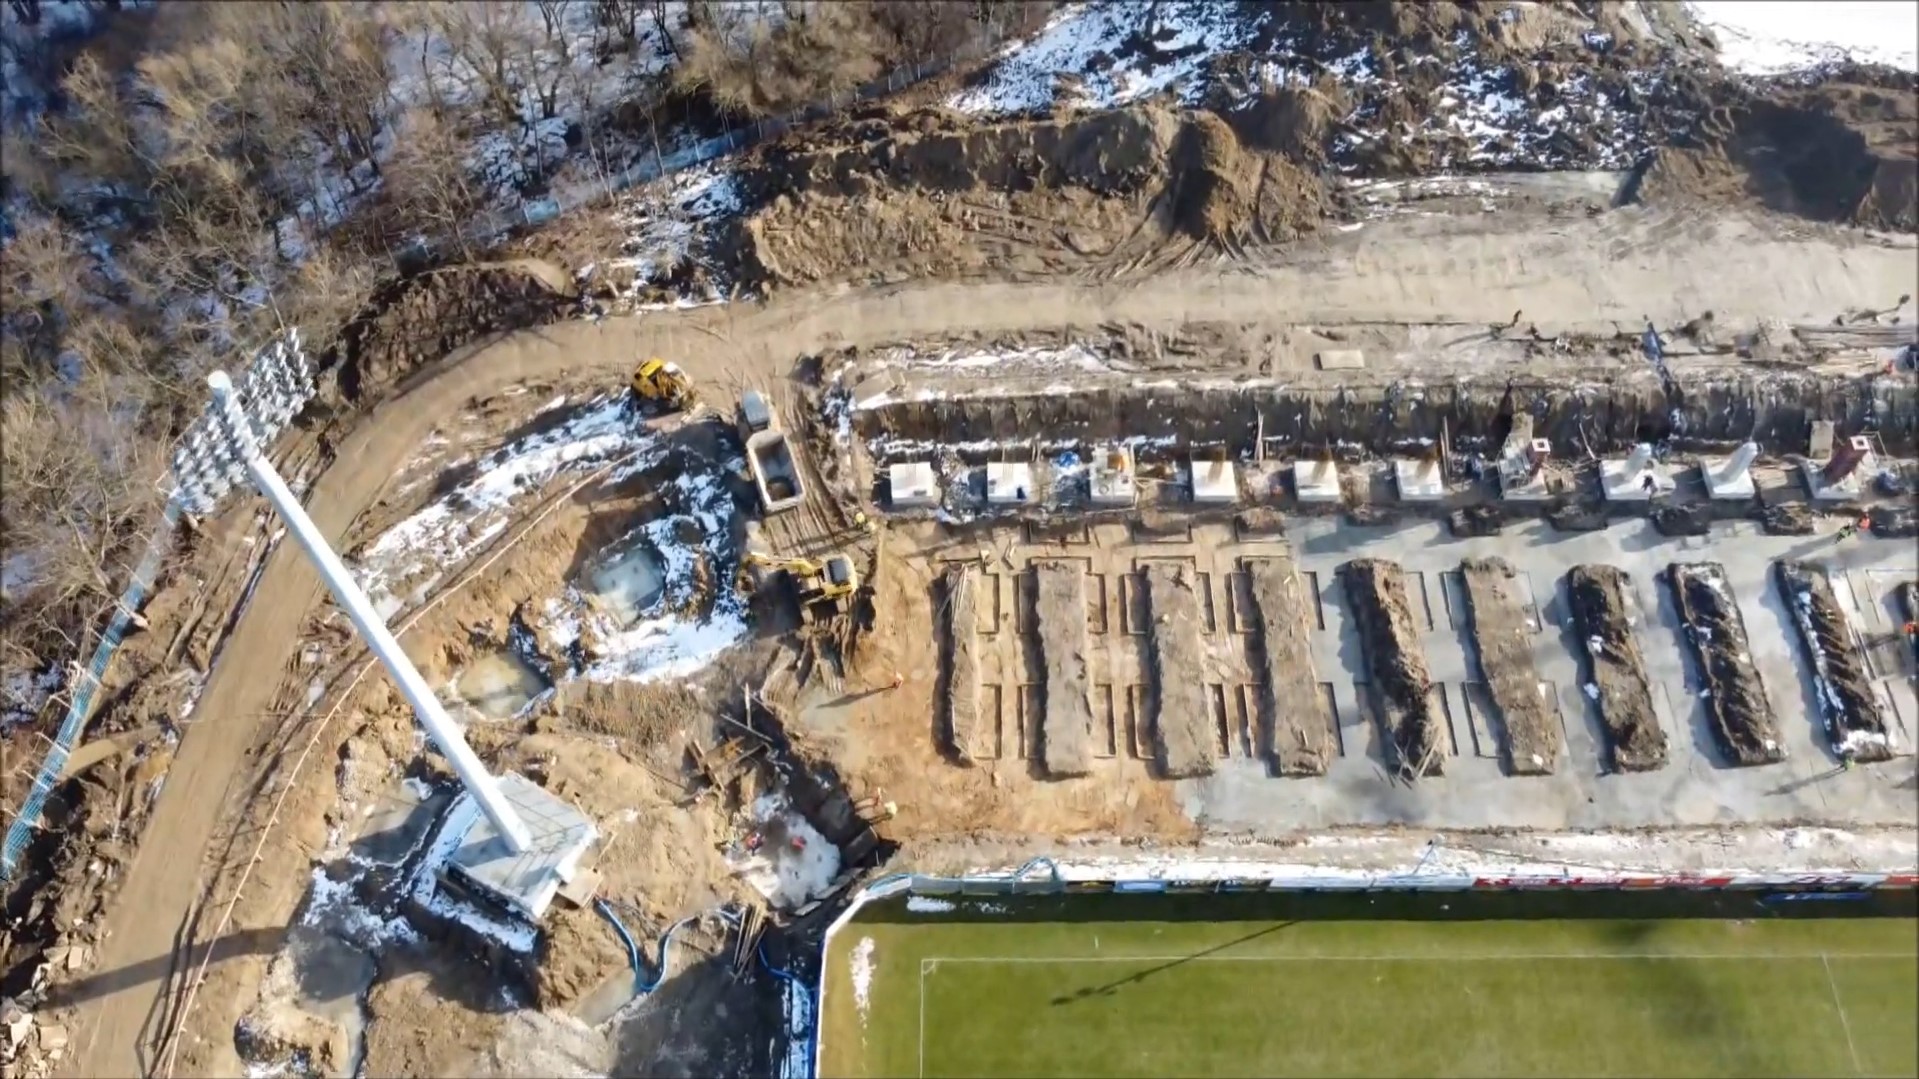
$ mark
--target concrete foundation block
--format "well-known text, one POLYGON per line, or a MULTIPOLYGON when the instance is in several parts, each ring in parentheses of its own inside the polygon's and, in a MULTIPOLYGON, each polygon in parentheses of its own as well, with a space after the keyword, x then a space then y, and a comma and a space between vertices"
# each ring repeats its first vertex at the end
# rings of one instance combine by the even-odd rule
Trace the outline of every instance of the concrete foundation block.
POLYGON ((1337 503, 1343 500, 1337 463, 1330 460, 1301 461, 1294 462, 1292 468, 1296 495, 1300 503, 1325 504, 1337 503))

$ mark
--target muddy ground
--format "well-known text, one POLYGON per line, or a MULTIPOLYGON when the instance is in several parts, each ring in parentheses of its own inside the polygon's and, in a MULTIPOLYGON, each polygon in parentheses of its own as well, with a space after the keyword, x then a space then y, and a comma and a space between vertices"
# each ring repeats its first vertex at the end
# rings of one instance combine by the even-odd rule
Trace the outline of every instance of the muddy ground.
POLYGON ((1341 575, 1362 639, 1370 678, 1369 689, 1384 742, 1388 748, 1387 763, 1403 778, 1442 775, 1447 733, 1430 697, 1431 681, 1407 595, 1405 577, 1397 563, 1376 559, 1356 559, 1341 566, 1341 575))
POLYGON ((1506 561, 1497 558, 1467 560, 1460 566, 1470 613, 1472 639, 1477 663, 1495 706, 1506 767, 1512 775, 1546 775, 1554 772, 1565 736, 1556 715, 1546 707, 1532 653, 1536 632, 1516 592, 1515 571, 1506 561))
MULTIPOLYGON (((1078 273, 1101 278, 1248 254, 1251 246, 1325 234, 1355 213, 1337 173, 1403 177, 1475 168, 1455 134, 1423 128, 1398 139, 1352 139, 1359 124, 1412 124, 1438 107, 1439 90, 1416 72, 1425 57, 1463 64, 1462 34, 1489 83, 1538 113, 1564 107, 1582 121, 1560 133, 1498 148, 1485 167, 1613 167, 1664 140, 1628 193, 1654 206, 1753 204, 1825 222, 1912 229, 1912 83, 1865 71, 1757 89, 1703 70, 1644 82, 1687 43, 1649 37, 1608 6, 1596 16, 1621 48, 1590 50, 1549 4, 1507 21, 1469 7, 1396 4, 1274 7, 1255 49, 1285 47, 1327 66, 1311 85, 1227 95, 1196 111, 1156 102, 1113 113, 979 124, 942 112, 881 110, 766 148, 748 166, 749 215, 712 238, 711 258, 747 283, 778 289, 802 283, 1078 273), (1375 79, 1344 88, 1332 63, 1359 51, 1375 79)), ((346 690, 354 652, 338 617, 321 605, 275 635, 303 639, 296 668, 249 671, 273 688, 221 722, 235 723, 234 749, 178 782, 232 786, 206 798, 213 866, 181 855, 163 883, 194 889, 202 938, 232 902, 231 940, 277 942, 316 862, 378 783, 414 766, 417 748, 404 710, 378 676, 346 690), (257 867, 247 861, 269 808, 281 811, 257 867)), ((51 963, 80 979, 174 752, 170 739, 267 548, 267 534, 251 524, 199 540, 147 610, 150 629, 121 651, 93 726, 98 733, 157 731, 132 752, 93 761, 57 793, 27 881, 9 892, 8 992, 51 963)), ((522 723, 481 726, 473 738, 494 764, 520 767, 615 820, 608 890, 658 917, 727 897, 732 880, 714 848, 727 829, 713 802, 687 806, 680 733, 712 719, 699 700, 673 694, 569 689, 522 723)), ((904 794, 895 832, 925 838, 984 828, 1022 834, 1086 831, 1179 840, 1195 830, 1170 793, 1083 780, 1044 784, 992 759, 931 785, 913 781, 937 763, 924 720, 944 693, 952 743, 960 743, 958 693, 941 675, 880 634, 847 669, 845 698, 807 708, 813 747, 862 792, 904 794)), ((1406 397, 1352 403, 1311 394, 1300 401, 1326 442, 1390 422, 1423 437, 1448 412, 1491 437, 1516 407, 1564 420, 1552 437, 1609 446, 1646 437, 1761 437, 1794 450, 1808 416, 1884 423, 1890 440, 1911 429, 1912 393, 1813 374, 1775 391, 1693 382, 1608 388, 1596 411, 1568 404, 1584 390, 1512 380, 1456 409, 1435 386, 1432 411, 1405 423, 1406 397)), ((365 413, 460 349, 578 310, 570 271, 549 265, 480 265, 394 281, 347 328, 331 366, 339 426, 310 438, 316 460, 365 413)), ((486 972, 457 957, 396 952, 368 990, 368 1073, 545 1072, 498 1046, 515 1041, 585 1061, 565 1034, 472 993, 486 972)), ((405 637, 424 665, 443 676, 504 643, 512 615, 600 541, 590 510, 570 508, 506 567, 418 623, 405 637)), ((1440 735, 1401 584, 1384 569, 1347 577, 1366 631, 1382 723, 1403 764, 1437 772, 1440 735)), ((1595 580, 1582 634, 1607 643, 1591 657, 1619 768, 1652 767, 1665 758, 1633 638, 1612 588, 1595 580)), ((702 1053, 696 1012, 748 1013, 735 988, 693 980, 649 1005, 614 1059, 621 1070, 691 1074, 762 1070, 743 1059, 702 1053)), ((181 1072, 230 1073, 239 1069, 227 1036, 269 972, 264 945, 213 964, 178 1065, 181 1072)), ((576 1002, 626 960, 591 912, 568 912, 554 926, 561 952, 536 987, 543 1002, 576 1002)), ((874 595, 880 625, 935 626, 930 572, 889 562, 874 595)), ((897 425, 951 438, 1059 419, 1035 406, 1016 418, 913 405, 897 425)), ((1134 401, 1096 401, 1092 413, 1129 425, 1163 411, 1149 392, 1134 401)), ((311 581, 289 579, 273 598, 292 612, 318 603, 311 581)), ((1311 771, 1319 727, 1306 718, 1293 766, 1311 771)), ((396 499, 350 529, 364 537, 408 509, 396 499)), ((750 664, 714 672, 716 694, 765 673, 750 664)), ((1603 210, 1605 198, 1528 208, 1580 217, 1603 210)), ((166 835, 185 852, 206 837, 193 817, 166 835)), ((120 1053, 157 1032, 109 1027, 120 1053)), ((1221 427, 1256 428, 1251 411, 1221 407, 1221 427)), ((1696 638, 1711 672, 1724 650, 1696 638)), ((1217 296, 1175 299, 1203 314, 1217 296)), ((166 906, 158 941, 185 912, 166 906)), ((732 328, 719 322, 695 328, 718 340, 732 328)), ((743 332, 737 352, 763 349, 743 332)), ((346 512, 338 497, 314 513, 346 512)))
POLYGON ((1650 687, 1639 646, 1634 607, 1627 601, 1633 585, 1630 576, 1614 567, 1602 565, 1573 566, 1568 575, 1569 602, 1586 659, 1587 695, 1598 711, 1606 735, 1610 766, 1617 772, 1644 772, 1664 767, 1668 757, 1667 737, 1653 708, 1650 687))
POLYGON ((1144 593, 1152 691, 1149 705, 1157 763, 1167 778, 1190 778, 1213 773, 1218 740, 1200 671, 1204 670, 1200 638, 1202 615, 1190 571, 1183 565, 1149 561, 1139 575, 1144 593))
POLYGON ((1337 751, 1332 718, 1328 713, 1312 663, 1310 635, 1315 622, 1307 614, 1308 597, 1290 560, 1262 559, 1249 562, 1245 571, 1251 600, 1257 611, 1259 626, 1256 648, 1266 678, 1261 697, 1260 751, 1270 759, 1281 776, 1322 776, 1337 751), (1315 691, 1309 694, 1301 691, 1310 685, 1315 691))
POLYGON ((1857 641, 1824 567, 1808 562, 1782 561, 1775 563, 1776 578, 1799 635, 1802 653, 1812 674, 1818 702, 1833 752, 1844 760, 1873 761, 1890 759, 1893 749, 1888 739, 1888 728, 1857 641))
POLYGON ((1374 5, 1286 5, 1249 13, 1258 28, 1246 51, 1212 58, 1196 79, 1209 86, 1202 108, 1180 109, 1157 99, 1117 110, 980 121, 936 107, 872 106, 843 120, 782 138, 752 153, 742 177, 750 211, 711 238, 709 258, 734 280, 759 289, 828 280, 1079 271, 1104 275, 1179 263, 1311 234, 1326 220, 1350 220, 1352 198, 1337 176, 1402 177, 1516 169, 1634 169, 1619 199, 1662 205, 1751 205, 1825 221, 1910 231, 1919 221, 1910 148, 1919 119, 1913 76, 1858 68, 1831 70, 1808 82, 1750 83, 1698 62, 1704 38, 1677 17, 1651 27, 1601 7, 1597 27, 1572 9, 1540 4, 1511 19, 1464 6, 1393 3, 1374 5), (1473 124, 1432 122, 1459 105, 1462 85, 1503 95, 1508 110, 1528 119, 1483 147, 1466 136, 1473 124), (1283 48, 1306 72, 1303 82, 1269 85, 1259 73, 1262 53, 1283 48))
POLYGON ((948 568, 940 578, 940 606, 945 656, 942 675, 947 738, 956 758, 962 762, 989 758, 994 754, 980 720, 980 668, 978 654, 979 584, 977 567, 957 565, 948 568))
POLYGON ((1756 665, 1752 661, 1744 621, 1719 563, 1672 563, 1667 575, 1696 658, 1703 684, 1700 688, 1720 747, 1730 764, 1745 766, 1770 763, 1783 759, 1784 752, 1779 743, 1776 718, 1756 665))
POLYGON ((1047 775, 1061 778, 1088 775, 1093 762, 1093 720, 1091 710, 1086 633, 1085 573, 1081 567, 1069 562, 1036 564, 1032 576, 1032 632, 1040 664, 1035 670, 1041 704, 1037 729, 1040 757, 1047 775))

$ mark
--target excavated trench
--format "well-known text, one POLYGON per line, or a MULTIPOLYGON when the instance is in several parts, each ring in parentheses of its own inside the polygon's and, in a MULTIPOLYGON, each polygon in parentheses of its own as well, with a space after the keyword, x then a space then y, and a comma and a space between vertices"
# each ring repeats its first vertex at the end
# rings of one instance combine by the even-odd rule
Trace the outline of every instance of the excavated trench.
POLYGON ((1435 711, 1430 695, 1432 684, 1407 595, 1404 572, 1397 562, 1367 558, 1346 562, 1340 569, 1346 592, 1357 623, 1370 677, 1374 706, 1389 749, 1388 761, 1404 779, 1443 774, 1441 717, 1435 711))
POLYGON ((1568 576, 1569 598, 1577 632, 1583 642, 1586 659, 1583 687, 1597 706, 1607 736, 1612 770, 1624 772, 1645 772, 1663 767, 1668 757, 1668 738, 1652 705, 1651 686, 1634 630, 1635 620, 1626 600, 1633 586, 1629 575, 1613 566, 1588 564, 1573 567, 1568 576))
POLYGON ((1751 766, 1777 762, 1785 758, 1774 714, 1753 659, 1743 619, 1722 566, 1714 562, 1670 564, 1668 574, 1688 638, 1695 650, 1705 688, 1702 692, 1720 747, 1734 766, 1751 766))
POLYGON ((1817 696, 1833 752, 1842 758, 1870 762, 1890 759, 1892 754, 1886 722, 1871 687, 1871 679, 1844 612, 1835 595, 1826 569, 1814 563, 1782 560, 1775 564, 1777 579, 1793 617, 1803 649, 1813 673, 1817 696))
POLYGON ((1161 438, 1248 451, 1263 433, 1267 452, 1349 445, 1380 453, 1413 451, 1446 437, 1456 451, 1496 450, 1518 415, 1532 416, 1535 434, 1570 452, 1615 453, 1641 442, 1666 442, 1681 450, 1720 450, 1750 439, 1770 453, 1804 453, 1814 421, 1831 420, 1842 434, 1876 431, 1891 454, 1909 454, 1919 447, 1919 394, 1910 380, 1809 374, 1763 375, 1736 373, 1677 377, 1667 384, 1643 371, 1604 381, 1558 382, 1488 378, 1344 388, 1289 386, 1269 382, 1195 385, 1166 382, 1105 385, 1074 393, 948 397, 896 401, 854 413, 859 434, 907 445, 1019 441, 1042 434, 1051 439, 1161 438))

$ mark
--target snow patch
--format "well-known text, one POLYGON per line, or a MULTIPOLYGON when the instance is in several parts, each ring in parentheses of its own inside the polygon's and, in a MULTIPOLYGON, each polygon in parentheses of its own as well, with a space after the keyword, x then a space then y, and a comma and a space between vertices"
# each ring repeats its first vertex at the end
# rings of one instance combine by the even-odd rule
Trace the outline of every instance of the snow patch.
POLYGON ((504 531, 509 521, 509 510, 563 473, 578 471, 645 448, 655 440, 635 423, 624 395, 602 395, 581 408, 571 419, 556 428, 523 438, 485 457, 482 470, 474 478, 388 529, 363 549, 352 563, 356 577, 384 617, 421 598, 447 568, 456 566, 504 531), (394 594, 403 584, 414 584, 407 597, 394 594))
POLYGON ((1003 49, 985 82, 950 96, 947 107, 974 114, 1005 115, 1049 109, 1060 96, 1071 105, 1086 108, 1111 108, 1142 100, 1178 85, 1184 103, 1197 103, 1202 88, 1194 77, 1215 54, 1245 46, 1252 37, 1252 21, 1241 18, 1234 5, 1205 2, 1072 4, 1060 11, 1033 37, 1003 49), (1061 74, 1074 84, 1061 93, 1061 74))
POLYGON ((850 968, 856 1004, 863 1026, 869 1011, 871 983, 874 971, 873 958, 875 943, 871 937, 863 937, 855 946, 850 955, 850 968))
POLYGON ((785 793, 775 792, 760 796, 748 809, 747 836, 730 847, 726 856, 735 873, 760 892, 778 909, 795 910, 829 893, 841 868, 840 851, 792 807, 785 793))
POLYGON ((1771 75, 1833 63, 1850 62, 1883 64, 1907 71, 1919 71, 1919 4, 1882 0, 1822 0, 1808 3, 1795 0, 1697 0, 1687 5, 1698 22, 1711 30, 1718 41, 1723 65, 1748 74, 1771 75))

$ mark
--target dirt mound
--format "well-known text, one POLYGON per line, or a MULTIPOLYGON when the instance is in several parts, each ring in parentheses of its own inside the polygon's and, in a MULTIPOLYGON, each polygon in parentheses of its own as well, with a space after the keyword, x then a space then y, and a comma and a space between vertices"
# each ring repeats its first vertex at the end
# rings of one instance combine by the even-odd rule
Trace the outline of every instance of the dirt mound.
POLYGON ((461 347, 481 339, 558 320, 572 309, 575 295, 570 275, 555 265, 534 260, 445 267, 395 279, 377 290, 362 310, 343 328, 340 341, 325 363, 336 370, 338 390, 345 402, 355 405, 375 400, 419 369, 461 347))
POLYGON ((1239 139, 1224 119, 1213 113, 1198 113, 1183 127, 1173 149, 1168 191, 1169 207, 1177 229, 1195 238, 1219 241, 1231 238, 1249 222, 1259 179, 1257 160, 1242 150, 1239 139))
MULTIPOLYGON (((935 109, 894 116, 883 112, 782 140, 762 150, 740 180, 755 210, 726 225, 715 239, 716 260, 749 289, 859 276, 880 281, 977 273, 1038 274, 1109 262, 1137 263, 1171 241, 1228 249, 1248 239, 1288 239, 1313 228, 1329 206, 1325 185, 1307 168, 1278 152, 1247 147, 1232 123, 1212 112, 1177 113, 1160 104, 1149 104, 1092 114, 981 124, 935 109)), ((1308 104, 1279 106, 1258 137, 1272 146, 1301 145, 1307 130, 1319 131, 1308 104)))
POLYGON ((1721 88, 1722 101, 1706 113, 1686 139, 1652 153, 1637 187, 1638 197, 1647 202, 1701 200, 1754 202, 1772 209, 1817 219, 1883 229, 1919 230, 1919 95, 1919 79, 1855 70, 1812 86, 1787 86, 1759 94, 1730 85, 1721 88))
POLYGON ((1341 566, 1341 577, 1358 624, 1371 682, 1370 692, 1389 751, 1385 759, 1403 779, 1443 774, 1440 722, 1431 698, 1432 683, 1416 632, 1402 568, 1397 563, 1378 559, 1356 559, 1341 566))

